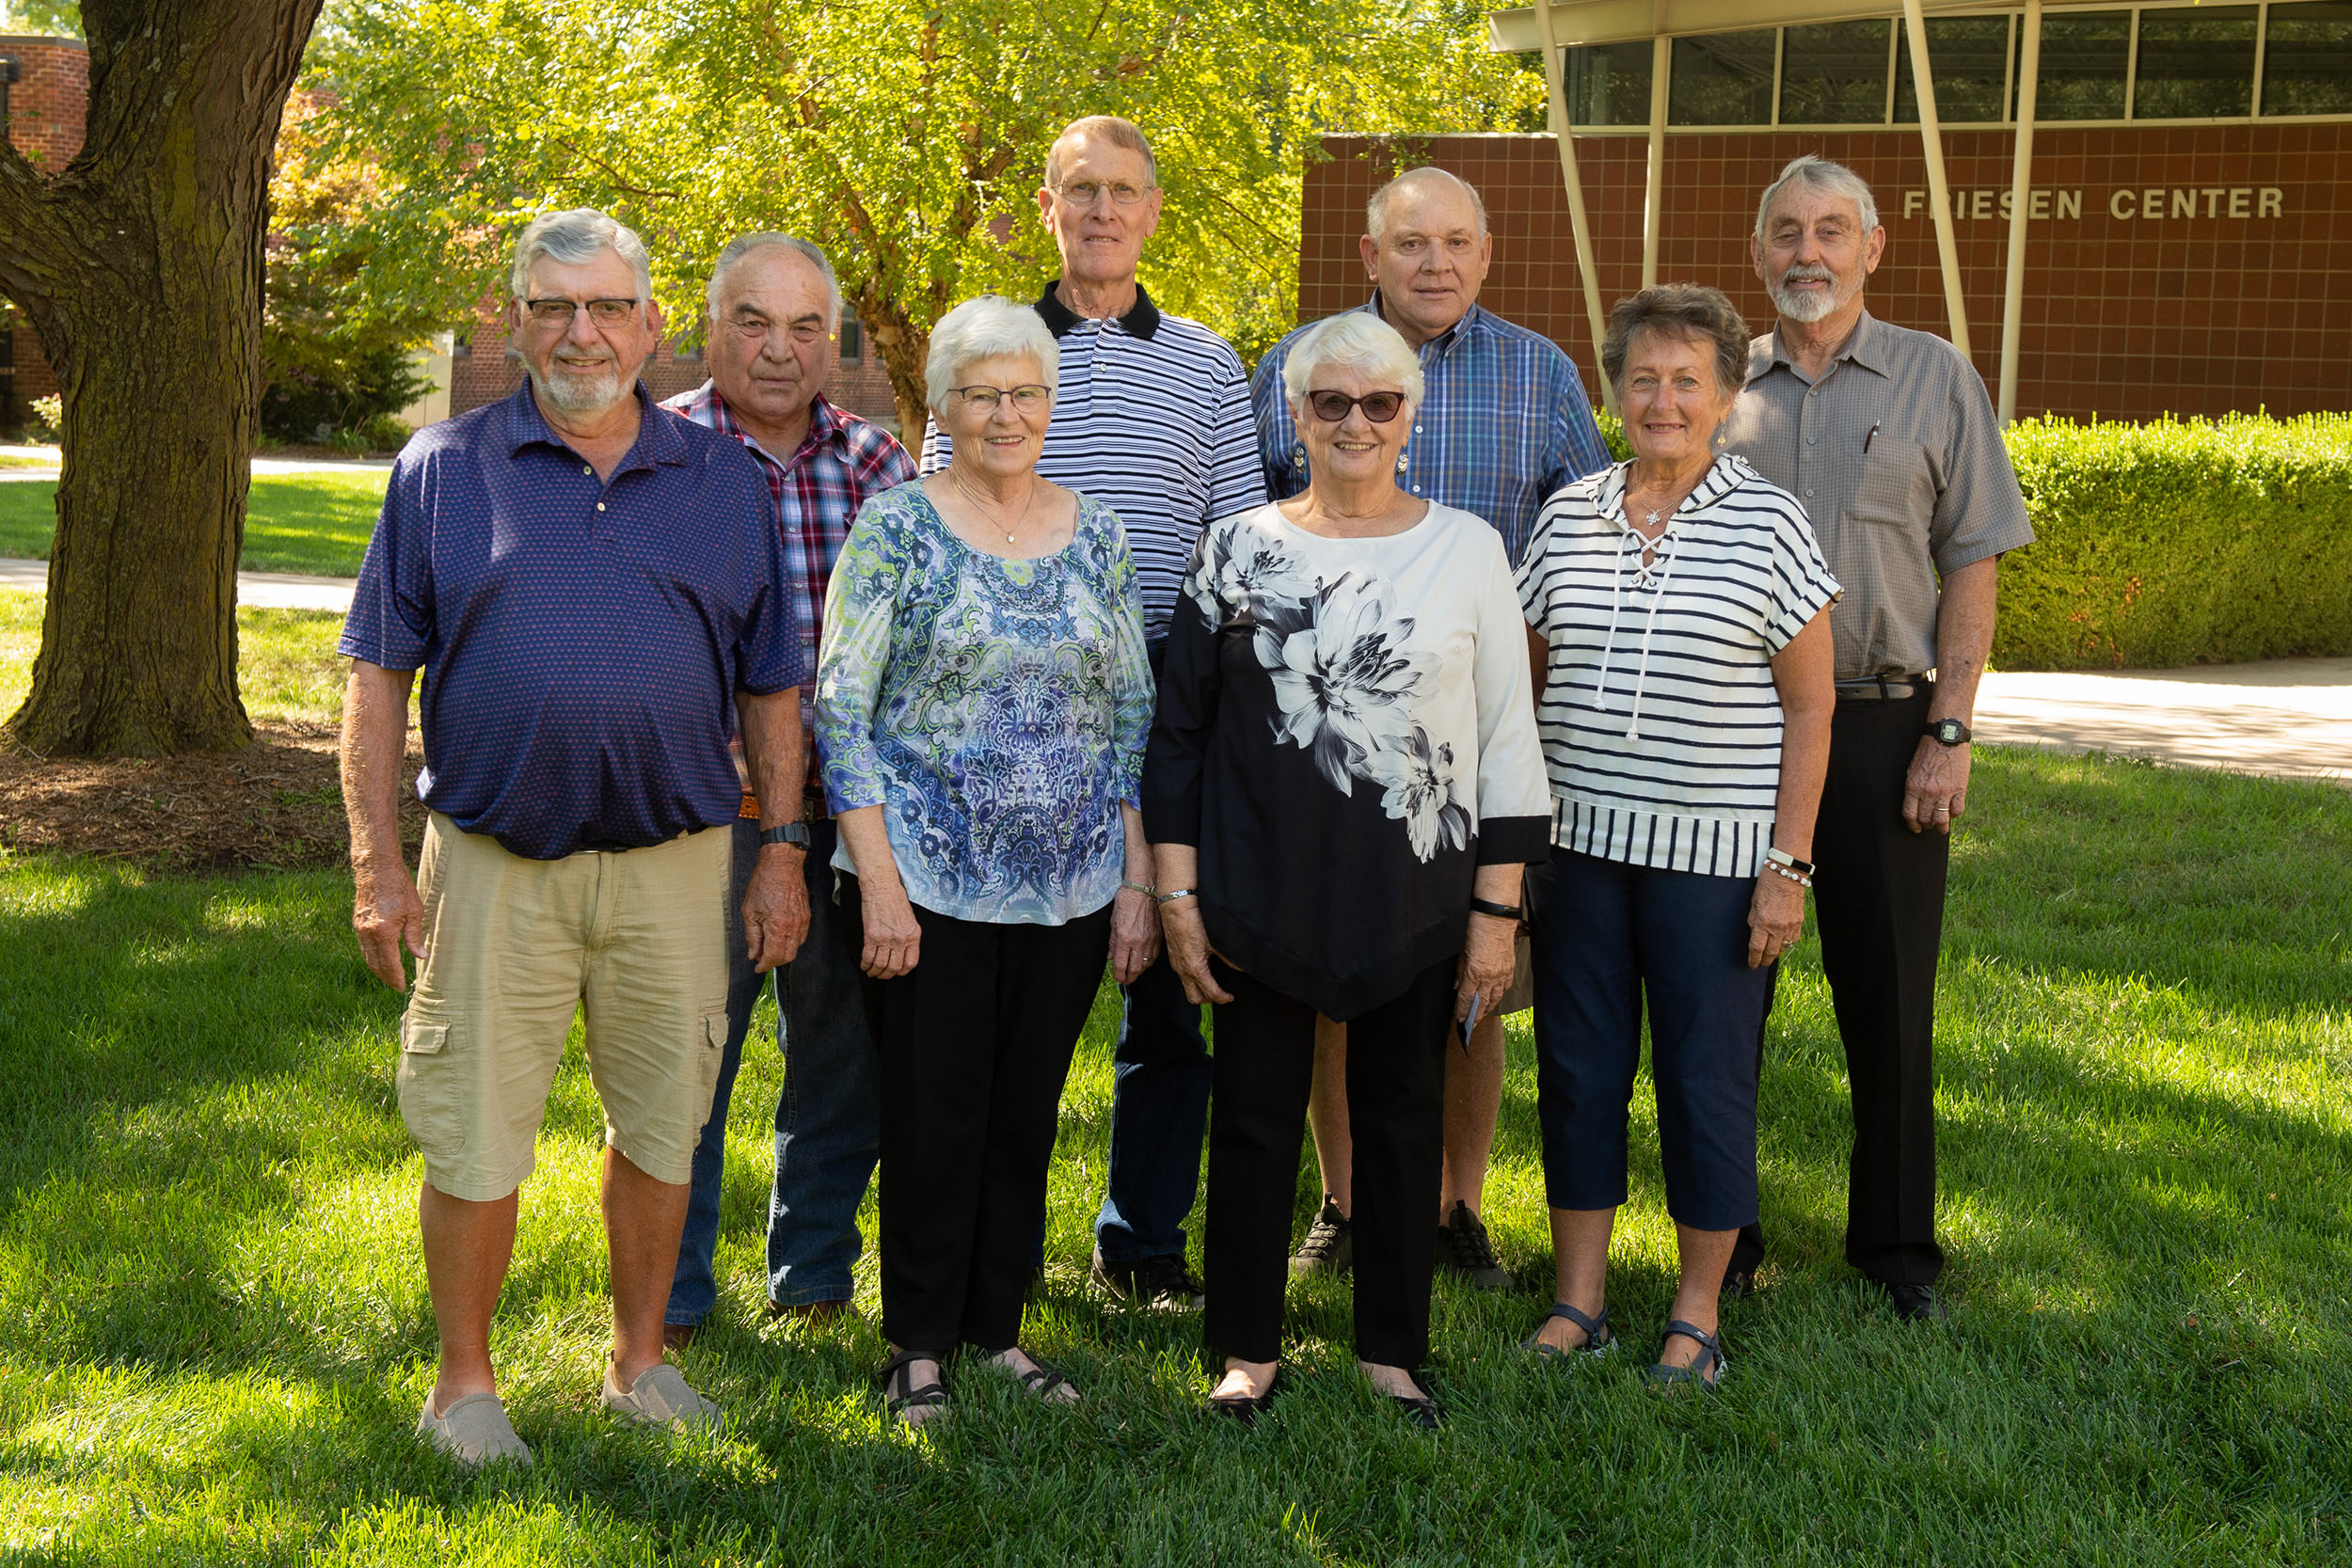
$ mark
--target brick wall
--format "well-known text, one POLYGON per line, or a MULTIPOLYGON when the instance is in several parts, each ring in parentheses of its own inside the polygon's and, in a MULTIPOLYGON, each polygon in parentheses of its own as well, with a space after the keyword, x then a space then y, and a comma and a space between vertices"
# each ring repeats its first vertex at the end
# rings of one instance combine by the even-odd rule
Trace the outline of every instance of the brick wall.
MULTIPOLYGON (((509 395, 525 379, 521 362, 506 356, 506 333, 495 311, 480 315, 468 341, 469 352, 453 361, 450 413, 459 414, 509 395)), ((844 363, 837 356, 826 394, 834 404, 897 431, 896 403, 886 376, 868 340, 858 360, 844 363)), ((681 356, 676 341, 664 341, 648 361, 642 374, 657 401, 697 387, 709 377, 708 365, 699 356, 681 356)))
MULTIPOLYGON (((2037 130, 2030 183, 2052 214, 2027 227, 2018 410, 2135 419, 2266 407, 2275 414, 2352 409, 2352 123, 2037 130), (2143 217, 2152 191, 2161 216, 2143 217)), ((1915 131, 1832 135, 1778 133, 1680 135, 1667 138, 1659 277, 1722 287, 1753 323, 1769 324, 1772 311, 1747 261, 1756 198, 1787 159, 1807 150, 1851 165, 1872 185, 1890 238, 1867 297, 1880 317, 1943 335, 1948 330, 1923 157, 1915 131)), ((1415 157, 1452 169, 1480 188, 1493 221, 1496 257, 1481 303, 1559 341, 1593 382, 1596 372, 1554 140, 1547 135, 1418 138, 1415 157)), ((1996 388, 2009 226, 1998 214, 2009 188, 2013 138, 2005 131, 1946 134, 1947 177, 1967 214, 1953 225, 1976 364, 1996 388)), ((1301 320, 1359 304, 1370 294, 1357 249, 1364 199, 1387 172, 1387 146, 1368 137, 1327 137, 1329 159, 1308 169, 1301 252, 1301 320)), ((1576 144, 1604 308, 1640 284, 1646 140, 1639 135, 1580 135, 1576 144)))
MULTIPOLYGON (((8 140, 43 172, 57 173, 78 151, 83 142, 88 71, 87 49, 79 40, 0 35, 0 55, 19 62, 20 80, 6 87, 8 140)), ((0 358, 9 364, 10 373, 0 375, 0 426, 22 422, 31 400, 57 392, 57 382, 32 329, 17 317, 11 326, 0 326, 9 336, 9 353, 0 358)))

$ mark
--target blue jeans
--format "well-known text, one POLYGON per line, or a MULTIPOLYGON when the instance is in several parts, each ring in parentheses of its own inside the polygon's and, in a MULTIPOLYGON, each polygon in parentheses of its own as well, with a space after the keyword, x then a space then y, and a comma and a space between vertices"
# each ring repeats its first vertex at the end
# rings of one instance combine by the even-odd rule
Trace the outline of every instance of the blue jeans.
POLYGON ((1163 955, 1122 993, 1122 1022, 1114 1054, 1115 1070, 1106 1196, 1096 1224, 1097 1244, 1106 1262, 1131 1264, 1157 1257, 1182 1257, 1186 1249, 1183 1223, 1195 1199, 1212 1083, 1212 1066, 1200 1028, 1200 1008, 1186 1001, 1182 984, 1163 955))
MULTIPOLYGON (((834 897, 835 827, 829 821, 811 824, 812 843, 804 862, 811 927, 794 962, 775 972, 786 1082, 775 1111, 776 1164, 766 1244, 769 1300, 784 1307, 850 1299, 853 1292, 852 1270, 863 1245, 855 1220, 879 1153, 879 1075, 860 992, 856 952, 849 947, 834 897)), ((716 1302, 713 1274, 725 1124, 750 1015, 764 982, 743 956, 739 906, 757 850, 756 826, 746 822, 737 828, 737 885, 730 902, 730 1032, 710 1113, 695 1152, 686 1227, 665 1320, 670 1324, 700 1323, 716 1302)))

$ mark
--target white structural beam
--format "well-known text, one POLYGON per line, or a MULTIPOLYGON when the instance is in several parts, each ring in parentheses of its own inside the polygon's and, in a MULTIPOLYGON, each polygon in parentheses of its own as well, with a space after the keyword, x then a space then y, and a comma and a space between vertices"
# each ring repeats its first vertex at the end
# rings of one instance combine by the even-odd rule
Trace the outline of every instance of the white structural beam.
POLYGON ((1662 195, 1665 121, 1667 117, 1672 47, 1670 39, 1661 34, 1653 37, 1652 74, 1646 157, 1645 198, 1643 241, 1642 285, 1645 290, 1656 286, 1662 223, 1662 195))
MULTIPOLYGON (((1903 7, 1889 0, 1556 0, 1549 8, 1551 33, 1562 46, 1645 40, 1661 34, 1673 37, 1844 21, 1883 19, 1902 14, 1903 7)), ((1489 19, 1489 47, 1499 53, 1527 52, 1542 47, 1543 33, 1533 7, 1497 11, 1489 19)), ((1920 8, 1929 14, 1984 11, 1987 0, 1920 0, 1920 8)))
POLYGON ((1618 410, 1615 389, 1599 363, 1599 352, 1604 334, 1603 314, 1587 216, 1565 98, 1562 57, 1559 46, 1549 37, 1549 20, 1548 12, 1538 13, 1539 27, 1546 35, 1543 49, 1549 124, 1556 140, 1593 349, 1593 371, 1605 405, 1613 414, 1618 410))
POLYGON ((1972 356, 1969 331, 1958 264, 1948 188, 1942 153, 1939 117, 1935 102, 1922 12, 1922 0, 1903 0, 1903 11, 1920 119, 1922 147, 1926 162, 1951 341, 1964 358, 1972 356))
POLYGON ((2026 0, 2023 20, 2024 32, 2016 112, 2016 139, 2012 172, 2010 224, 2005 275, 2005 289, 1998 385, 1998 415, 2004 425, 2014 422, 2022 331, 2022 301, 2030 188, 2030 167, 2036 119, 2042 0, 2026 0))

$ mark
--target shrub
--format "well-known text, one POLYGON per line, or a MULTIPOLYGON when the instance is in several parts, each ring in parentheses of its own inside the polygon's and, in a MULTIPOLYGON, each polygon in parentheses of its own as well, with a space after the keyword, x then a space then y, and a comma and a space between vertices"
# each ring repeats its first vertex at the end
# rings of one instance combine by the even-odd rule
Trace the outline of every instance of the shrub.
POLYGON ((2315 415, 2283 420, 2258 414, 2138 424, 2042 419, 2021 421, 2006 436, 2039 540, 2005 560, 1994 662, 2011 669, 2158 667, 2352 652, 2352 415, 2315 415))
POLYGON ((61 393, 31 399, 28 405, 31 415, 29 432, 41 441, 56 441, 61 437, 63 417, 61 393))

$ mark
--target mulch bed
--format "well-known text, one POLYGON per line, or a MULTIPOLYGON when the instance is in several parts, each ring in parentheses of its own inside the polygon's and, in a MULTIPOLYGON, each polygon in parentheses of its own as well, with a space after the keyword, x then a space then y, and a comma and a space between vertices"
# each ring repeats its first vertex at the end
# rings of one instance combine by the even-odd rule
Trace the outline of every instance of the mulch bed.
MULTIPOLYGON (((237 752, 157 759, 40 759, 22 752, 0 752, 0 846, 18 852, 67 852, 129 862, 150 869, 183 874, 337 865, 348 861, 348 835, 338 774, 336 730, 324 724, 257 725, 255 742, 237 752)), ((404 771, 402 830, 412 866, 424 822, 412 784, 421 761, 413 742, 404 771)))

